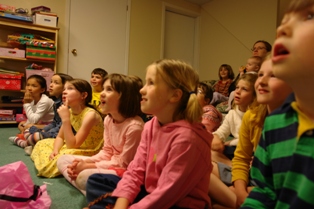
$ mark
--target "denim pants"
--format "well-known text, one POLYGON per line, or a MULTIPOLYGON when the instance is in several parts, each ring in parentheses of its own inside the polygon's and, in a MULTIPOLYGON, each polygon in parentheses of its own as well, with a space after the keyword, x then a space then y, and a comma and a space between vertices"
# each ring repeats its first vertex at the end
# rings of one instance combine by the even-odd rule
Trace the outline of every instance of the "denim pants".
MULTIPOLYGON (((89 203, 93 201, 102 195, 107 193, 109 192, 113 192, 121 178, 115 175, 111 174, 92 174, 88 179, 86 186, 86 194, 87 202, 89 203)), ((90 209, 104 209, 106 205, 110 204, 114 205, 116 201, 117 197, 107 197, 98 203, 90 207, 90 209)), ((144 186, 142 186, 140 191, 136 198, 135 197, 134 203, 138 202, 147 195, 150 194, 146 191, 144 186)), ((183 209, 176 206, 173 206, 169 209, 183 209)), ((204 208, 205 209, 209 209, 208 205, 207 204, 204 208)))

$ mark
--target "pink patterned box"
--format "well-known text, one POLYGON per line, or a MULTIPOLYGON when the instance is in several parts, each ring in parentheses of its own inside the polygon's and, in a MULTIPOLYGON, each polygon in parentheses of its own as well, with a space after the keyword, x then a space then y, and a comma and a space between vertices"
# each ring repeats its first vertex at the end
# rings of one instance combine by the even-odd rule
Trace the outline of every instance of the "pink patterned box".
POLYGON ((8 48, 0 47, 0 56, 12 57, 17 58, 25 58, 25 50, 19 49, 8 48))
POLYGON ((22 75, 3 74, 2 74, 0 74, 0 89, 4 90, 21 90, 21 83, 22 75))

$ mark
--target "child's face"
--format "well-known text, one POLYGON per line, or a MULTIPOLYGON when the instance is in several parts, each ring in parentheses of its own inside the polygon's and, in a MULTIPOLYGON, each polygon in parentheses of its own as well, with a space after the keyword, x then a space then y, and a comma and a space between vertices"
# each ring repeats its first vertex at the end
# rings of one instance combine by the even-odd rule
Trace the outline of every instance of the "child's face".
POLYGON ((269 106, 271 110, 273 110, 277 108, 283 103, 286 98, 292 91, 290 87, 283 81, 275 77, 272 70, 272 63, 270 59, 265 61, 262 65, 260 70, 258 73, 258 77, 255 83, 255 89, 257 97, 257 102, 261 104, 265 104, 269 106))
POLYGON ((197 98, 201 106, 204 107, 204 106, 209 104, 210 102, 208 98, 206 100, 205 95, 202 89, 200 88, 198 88, 197 91, 197 98))
POLYGON ((248 106, 249 105, 253 102, 254 96, 254 90, 253 86, 250 85, 250 83, 244 80, 239 80, 239 81, 236 87, 235 92, 234 100, 235 104, 242 108, 239 109, 246 110, 248 106))
POLYGON ((220 75, 222 79, 228 79, 228 70, 224 67, 222 67, 219 72, 219 76, 220 75))
POLYGON ((247 61, 246 67, 246 71, 248 72, 253 71, 257 72, 259 68, 259 67, 256 62, 255 59, 251 58, 250 57, 247 61))
POLYGON ((86 96, 86 95, 80 92, 76 89, 74 85, 69 82, 66 82, 64 86, 64 90, 62 94, 62 100, 64 103, 67 99, 68 105, 68 106, 73 107, 73 106, 82 104, 83 103, 81 102, 85 100, 86 96))
POLYGON ((101 75, 92 73, 91 76, 90 81, 92 88, 94 88, 101 87, 102 89, 103 83, 103 79, 101 75))
POLYGON ((48 91, 50 96, 53 96, 59 98, 62 94, 64 87, 63 83, 62 82, 61 77, 58 75, 54 75, 51 80, 51 83, 50 83, 48 91))
POLYGON ((40 98, 42 93, 44 93, 44 87, 43 89, 37 81, 36 78, 31 78, 27 80, 26 88, 26 92, 27 90, 35 100, 39 99, 40 98))
POLYGON ((157 75, 157 70, 155 64, 148 66, 147 69, 145 81, 146 82, 142 89, 141 88, 140 92, 142 96, 141 105, 141 111, 147 114, 151 114, 157 116, 158 118, 162 118, 166 116, 172 116, 172 113, 166 112, 165 111, 168 107, 170 98, 172 91, 173 91, 161 77, 161 76, 157 75))
POLYGON ((115 91, 111 85, 110 79, 108 79, 104 82, 103 89, 103 90, 100 95, 100 100, 101 102, 99 107, 101 108, 103 114, 111 114, 113 118, 115 115, 120 112, 118 110, 120 102, 120 96, 121 96, 116 90, 115 91))
POLYGON ((273 71, 276 76, 277 77, 286 81, 291 85, 296 85, 299 87, 314 84, 313 80, 314 74, 314 61, 313 57, 314 51, 314 6, 313 6, 301 11, 286 14, 277 30, 277 39, 275 40, 272 59, 273 63, 273 71))

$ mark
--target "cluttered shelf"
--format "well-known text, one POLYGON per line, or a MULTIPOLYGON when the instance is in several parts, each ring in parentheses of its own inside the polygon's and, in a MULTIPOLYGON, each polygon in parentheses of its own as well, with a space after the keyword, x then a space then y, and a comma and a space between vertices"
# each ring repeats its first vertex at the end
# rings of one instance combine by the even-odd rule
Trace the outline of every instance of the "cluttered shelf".
POLYGON ((3 107, 22 107, 23 105, 23 103, 0 103, 0 108, 3 107))
POLYGON ((2 120, 4 121, 0 121, 0 124, 16 124, 19 122, 13 121, 8 121, 2 120))
POLYGON ((53 63, 56 61, 46 60, 33 59, 29 58, 22 58, 12 57, 4 56, 0 56, 0 59, 8 59, 18 61, 27 61, 34 62, 49 63, 53 63))
POLYGON ((16 20, 6 18, 0 15, 0 24, 4 26, 11 27, 22 28, 30 30, 36 30, 51 33, 55 33, 56 30, 60 30, 58 29, 60 28, 48 26, 36 24, 33 23, 16 20))

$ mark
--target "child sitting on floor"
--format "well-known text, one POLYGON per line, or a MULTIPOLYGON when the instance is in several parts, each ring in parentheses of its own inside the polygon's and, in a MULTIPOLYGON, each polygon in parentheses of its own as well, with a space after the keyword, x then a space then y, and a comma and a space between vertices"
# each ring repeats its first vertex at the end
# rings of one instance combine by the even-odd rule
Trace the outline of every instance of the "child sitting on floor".
POLYGON ((103 90, 103 86, 105 77, 108 75, 107 71, 101 68, 95 68, 91 73, 90 83, 92 88, 92 100, 90 104, 96 108, 99 112, 101 112, 101 108, 99 108, 100 102, 100 94, 103 90))
POLYGON ((141 112, 140 105, 141 96, 139 92, 140 88, 137 82, 121 74, 111 74, 104 79, 104 89, 101 93, 101 102, 100 107, 103 113, 107 115, 104 120, 104 145, 101 151, 97 154, 91 157, 74 155, 63 155, 58 159, 57 164, 59 170, 67 180, 80 190, 84 195, 86 192, 86 184, 88 177, 94 173, 100 173, 113 174, 121 177, 129 164, 133 159, 140 140, 144 122, 139 116, 141 112))
POLYGON ((51 138, 43 140, 37 142, 31 155, 31 158, 34 162, 35 167, 38 171, 37 175, 50 178, 57 176, 61 174, 56 165, 57 159, 64 154, 73 154, 91 156, 99 152, 103 143, 103 139, 102 139, 104 127, 102 118, 99 112, 97 111, 89 104, 92 98, 92 89, 90 85, 86 80, 78 79, 74 79, 66 82, 62 97, 64 104, 59 107, 58 113, 62 121, 62 125, 56 138, 51 138), (74 129, 75 133, 71 130, 74 129))
POLYGON ((116 208, 193 208, 210 208, 210 199, 208 195, 208 188, 210 175, 212 168, 210 149, 212 135, 208 133, 200 121, 203 111, 197 99, 196 92, 199 79, 197 72, 190 66, 185 63, 174 60, 161 60, 153 63, 147 67, 146 78, 146 85, 139 91, 142 95, 141 108, 144 113, 155 115, 152 119, 145 123, 141 141, 134 159, 130 164, 122 179, 116 177, 108 174, 94 174, 88 179, 87 186, 87 198, 90 203, 102 195, 106 194, 115 188, 115 184, 119 181, 117 187, 112 194, 112 198, 99 199, 102 200, 98 204, 104 207, 109 203, 114 204, 116 208), (116 202, 114 198, 118 198, 116 202))
POLYGON ((51 83, 48 90, 49 94, 50 97, 53 98, 54 102, 54 117, 53 121, 49 124, 43 127, 42 129, 35 126, 32 126, 24 131, 24 138, 22 139, 18 137, 16 137, 12 142, 20 147, 24 148, 25 152, 30 155, 32 151, 32 147, 40 140, 47 138, 55 138, 57 135, 61 126, 61 119, 57 113, 57 109, 61 106, 62 102, 62 94, 64 87, 65 82, 69 80, 72 80, 72 77, 66 74, 61 73, 57 73, 52 76, 51 83))
POLYGON ((25 112, 27 119, 26 121, 21 121, 18 126, 21 133, 16 136, 10 137, 9 136, 9 140, 16 144, 15 142, 19 138, 24 139, 24 134, 23 136, 24 131, 32 126, 37 126, 35 127, 41 128, 48 124, 52 122, 54 115, 54 108, 53 110, 54 103, 52 99, 51 99, 45 94, 47 89, 47 84, 45 78, 39 75, 34 74, 27 78, 26 85, 26 90, 24 96, 23 103, 23 108, 25 112))
POLYGON ((240 126, 242 122, 242 118, 244 114, 247 110, 250 104, 256 104, 256 95, 254 87, 255 82, 257 78, 257 74, 243 74, 238 81, 235 92, 235 108, 229 111, 224 120, 222 124, 213 134, 214 138, 212 144, 212 157, 214 165, 213 173, 219 177, 225 184, 231 185, 231 181, 228 182, 225 178, 230 179, 229 176, 230 172, 228 172, 229 177, 225 177, 222 173, 226 166, 231 167, 231 161, 239 139, 239 132, 240 126), (232 140, 229 139, 230 135, 232 135, 232 140))
POLYGON ((211 133, 214 131, 216 131, 221 124, 222 120, 222 115, 214 106, 210 105, 210 101, 212 100, 213 96, 213 92, 212 90, 206 83, 200 82, 198 86, 197 95, 197 97, 203 109, 202 122, 205 126, 207 131, 211 133))

